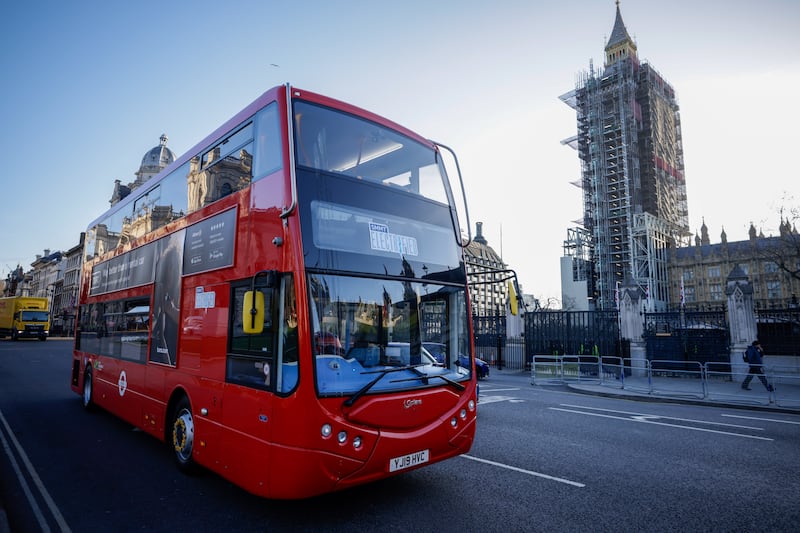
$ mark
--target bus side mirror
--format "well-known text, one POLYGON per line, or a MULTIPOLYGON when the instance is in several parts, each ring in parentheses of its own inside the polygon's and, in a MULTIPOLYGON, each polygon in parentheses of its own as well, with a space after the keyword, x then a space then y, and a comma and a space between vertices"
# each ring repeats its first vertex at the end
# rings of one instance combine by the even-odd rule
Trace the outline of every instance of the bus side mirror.
POLYGON ((510 311, 512 315, 516 316, 518 313, 518 296, 512 281, 508 281, 508 294, 510 311))
POLYGON ((264 295, 261 291, 253 290, 245 291, 242 314, 243 320, 243 332, 246 334, 258 334, 262 333, 264 326, 265 307, 264 300, 264 295))

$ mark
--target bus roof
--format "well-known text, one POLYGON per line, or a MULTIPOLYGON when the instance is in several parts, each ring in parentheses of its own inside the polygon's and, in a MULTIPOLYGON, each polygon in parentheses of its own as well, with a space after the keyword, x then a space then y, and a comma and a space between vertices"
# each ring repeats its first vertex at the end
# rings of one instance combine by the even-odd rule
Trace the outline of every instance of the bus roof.
MULTIPOLYGON (((367 119, 389 127, 435 150, 435 144, 427 139, 399 124, 367 110, 330 97, 296 88, 287 83, 270 88, 243 109, 212 132, 158 173, 137 188, 145 192, 174 170, 184 164, 203 150, 220 139, 233 128, 271 102, 283 98, 281 92, 290 90, 293 98, 300 98, 339 109, 359 115, 367 119)), ((138 196, 130 194, 96 218, 87 226, 90 229, 117 211, 129 205, 138 196)))

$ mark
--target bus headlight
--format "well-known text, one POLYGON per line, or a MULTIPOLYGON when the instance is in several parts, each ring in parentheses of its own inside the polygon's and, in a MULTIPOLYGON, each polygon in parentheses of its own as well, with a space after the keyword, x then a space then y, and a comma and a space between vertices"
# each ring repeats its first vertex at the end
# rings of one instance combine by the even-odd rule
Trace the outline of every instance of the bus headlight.
POLYGON ((475 409, 475 401, 472 399, 470 399, 468 403, 468 407, 470 411, 474 411, 475 409))
POLYGON ((337 436, 337 441, 338 439, 339 444, 343 444, 347 442, 347 437, 348 439, 347 432, 345 431, 340 431, 337 436))
POLYGON ((353 439, 353 445, 354 449, 360 449, 362 445, 362 440, 360 436, 358 436, 353 439))
POLYGON ((327 438, 331 436, 332 432, 332 428, 330 424, 326 423, 322 425, 321 430, 321 434, 323 438, 327 438))

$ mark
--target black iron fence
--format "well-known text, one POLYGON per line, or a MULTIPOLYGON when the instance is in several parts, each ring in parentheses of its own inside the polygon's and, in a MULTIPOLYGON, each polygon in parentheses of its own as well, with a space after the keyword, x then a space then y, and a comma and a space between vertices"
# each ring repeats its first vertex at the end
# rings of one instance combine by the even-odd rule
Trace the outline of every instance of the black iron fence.
POLYGON ((730 345, 729 330, 724 309, 715 311, 675 311, 656 313, 645 313, 644 336, 648 360, 693 361, 698 361, 703 364, 709 362, 729 363, 730 345))
POLYGON ((781 310, 772 309, 768 310, 756 309, 756 320, 759 340, 766 354, 800 356, 800 308, 789 308, 781 310))
MULTIPOLYGON (((558 311, 542 310, 526 313, 524 317, 524 337, 507 340, 505 316, 486 316, 474 317, 475 346, 478 356, 501 368, 529 368, 534 356, 551 356, 630 357, 630 342, 620 339, 619 316, 618 311, 558 311)), ((686 361, 730 365, 730 332, 725 309, 710 310, 685 310, 643 314, 645 343, 647 360, 667 360, 679 365, 686 361)), ((758 337, 768 355, 800 355, 800 309, 792 308, 784 310, 757 310, 758 337)))
POLYGON ((619 337, 619 315, 617 311, 536 311, 525 314, 525 336, 527 363, 530 364, 533 355, 565 355, 623 356, 624 349, 619 337))

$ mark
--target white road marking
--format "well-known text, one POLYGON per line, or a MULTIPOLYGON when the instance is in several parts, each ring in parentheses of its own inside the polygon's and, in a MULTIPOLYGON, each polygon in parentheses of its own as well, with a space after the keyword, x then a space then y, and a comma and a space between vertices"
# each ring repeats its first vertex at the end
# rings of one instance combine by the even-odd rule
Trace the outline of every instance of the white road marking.
POLYGON ((469 455, 463 454, 461 457, 486 464, 537 477, 559 482, 581 488, 585 487, 585 484, 573 481, 536 472, 489 460, 479 458, 469 455))
POLYGON ((496 402, 507 401, 511 403, 520 403, 525 402, 525 400, 512 397, 508 396, 504 396, 496 395, 497 396, 489 395, 484 395, 482 391, 479 398, 479 404, 483 405, 496 402))
POLYGON ((760 427, 747 426, 708 421, 665 416, 640 413, 586 406, 566 404, 559 404, 563 407, 566 407, 591 410, 631 415, 635 417, 641 417, 649 419, 659 419, 698 423, 702 424, 736 428, 743 429, 748 429, 760 431, 765 429, 760 427))
POLYGON ((800 425, 800 421, 793 421, 776 419, 759 417, 738 415, 722 414, 723 417, 738 418, 752 420, 771 422, 789 424, 800 425))
POLYGON ((29 475, 49 509, 62 532, 66 533, 71 531, 54 501, 45 487, 34 467, 0 410, 0 418, 5 434, 0 430, 0 438, 4 449, 15 470, 18 480, 24 491, 32 510, 43 532, 49 532, 50 529, 42 512, 25 478, 22 473, 5 436, 7 434, 29 475))
POLYGON ((583 411, 571 409, 566 409, 551 407, 548 409, 560 411, 599 417, 608 418, 626 421, 631 421, 690 430, 719 434, 738 437, 769 441, 773 441, 774 439, 756 436, 696 427, 652 421, 647 415, 621 416, 615 416, 606 414, 583 411))

